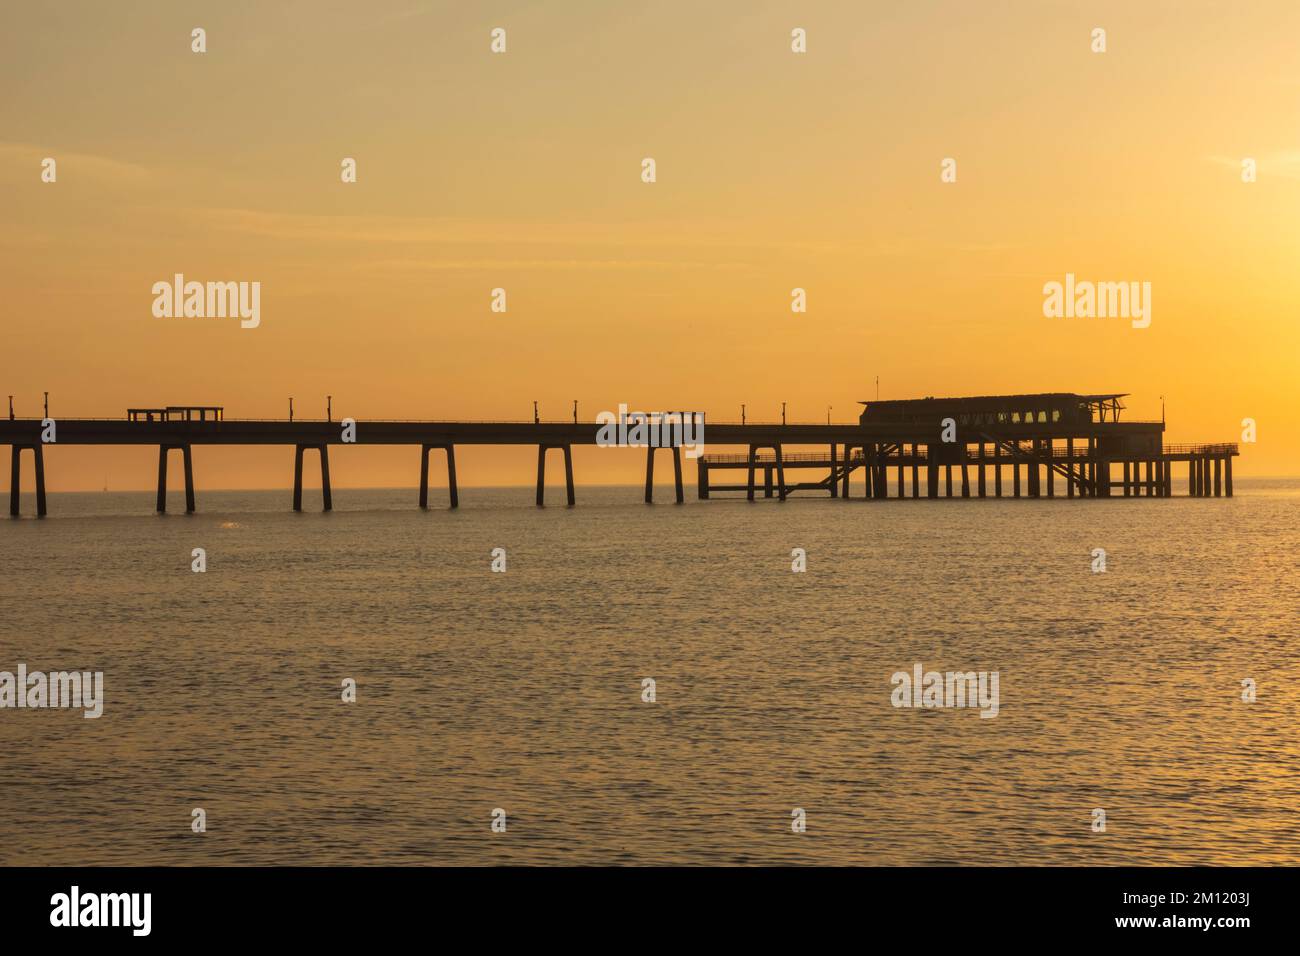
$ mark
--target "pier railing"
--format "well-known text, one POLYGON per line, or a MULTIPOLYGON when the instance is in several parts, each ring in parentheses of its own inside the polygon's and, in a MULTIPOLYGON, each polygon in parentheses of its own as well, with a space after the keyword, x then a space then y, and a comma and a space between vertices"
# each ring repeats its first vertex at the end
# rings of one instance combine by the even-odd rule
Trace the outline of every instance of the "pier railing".
MULTIPOLYGON (((827 462, 831 459, 828 453, 794 453, 782 455, 782 462, 787 464, 793 462, 827 462)), ((750 459, 746 453, 738 454, 708 454, 703 457, 708 464, 747 463, 750 459)), ((761 453, 755 455, 754 462, 760 465, 776 463, 775 455, 771 453, 761 453)), ((854 452, 849 460, 859 462, 864 460, 861 452, 854 452)), ((836 461, 844 461, 841 456, 836 461)))
POLYGON ((1238 443, 1219 443, 1217 444, 1167 444, 1163 446, 1163 453, 1167 455, 1196 454, 1216 456, 1227 455, 1239 455, 1239 448, 1238 443))

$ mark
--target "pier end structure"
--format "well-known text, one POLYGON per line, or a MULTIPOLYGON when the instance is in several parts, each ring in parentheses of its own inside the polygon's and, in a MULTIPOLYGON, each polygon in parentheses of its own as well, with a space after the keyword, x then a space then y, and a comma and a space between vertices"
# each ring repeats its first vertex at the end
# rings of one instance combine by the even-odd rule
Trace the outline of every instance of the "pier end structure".
MULTIPOLYGON (((742 491, 752 500, 755 490, 754 472, 763 471, 765 497, 772 497, 771 469, 826 472, 825 479, 781 481, 778 498, 799 491, 816 491, 848 500, 852 475, 861 468, 864 475, 862 498, 877 500, 908 498, 906 474, 911 469, 911 498, 1003 498, 1004 472, 1009 471, 1010 497, 1055 498, 1061 481, 1065 498, 1172 497, 1174 462, 1187 463, 1190 496, 1232 496, 1232 458, 1239 453, 1237 444, 1164 445, 1165 421, 1123 420, 1127 393, 1084 394, 1061 392, 945 398, 864 401, 854 442, 830 444, 829 453, 791 453, 756 456, 752 444, 748 455, 708 454, 696 463, 702 498, 716 492, 742 491), (712 470, 746 470, 744 485, 720 483, 712 470), (894 495, 889 494, 889 468, 898 470, 894 495), (923 493, 919 476, 922 468, 927 474, 923 493)), ((709 443, 717 445, 716 430, 709 443)))

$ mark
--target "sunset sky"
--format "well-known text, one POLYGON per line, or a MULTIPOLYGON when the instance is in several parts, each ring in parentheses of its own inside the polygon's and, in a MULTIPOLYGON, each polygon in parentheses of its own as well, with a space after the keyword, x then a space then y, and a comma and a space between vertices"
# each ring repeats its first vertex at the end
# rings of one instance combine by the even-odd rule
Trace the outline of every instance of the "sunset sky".
MULTIPOLYGON (((1130 391, 1129 417, 1157 419, 1165 396, 1171 441, 1238 441, 1243 417, 1258 421, 1259 444, 1243 446, 1240 475, 1300 474, 1300 4, 1277 2, 836 2, 371 2, 361 3, 76 3, 12 5, 0 34, 0 272, 5 301, 0 387, 24 417, 38 416, 45 389, 56 417, 116 417, 133 405, 224 404, 228 417, 283 418, 292 395, 300 417, 322 417, 330 393, 336 417, 494 419, 567 418, 574 398, 585 421, 605 409, 704 409, 712 420, 778 420, 783 400, 793 421, 851 421, 879 378, 881 398, 1044 391, 1130 391), (234 319, 155 319, 151 286, 179 272, 192 279, 261 282, 261 327, 244 331, 234 319), (1153 323, 1043 317, 1043 285, 1070 272, 1082 279, 1152 283, 1153 323), (506 28, 507 53, 489 52, 491 28, 506 28), (357 159, 358 183, 340 182, 342 158, 357 159), (808 313, 790 312, 792 288, 807 289, 808 313), (944 157, 957 159, 957 183, 939 181, 944 157), (507 313, 489 311, 494 287, 507 289, 507 313), (807 30, 807 54, 790 52, 793 28, 807 30), (207 53, 191 53, 192 28, 207 30, 207 53), (57 183, 41 182, 42 158, 57 160, 57 183), (642 158, 657 160, 657 183, 641 182, 642 158), (1092 28, 1107 29, 1107 52, 1091 52, 1092 28), (1244 157, 1257 160, 1258 182, 1242 183, 1244 157)), ((157 453, 140 447, 51 449, 46 465, 51 490, 151 487, 157 453)), ((282 487, 292 479, 290 448, 195 449, 199 489, 282 487)), ((411 485, 418 476, 414 449, 350 449, 333 464, 337 486, 411 485)), ((463 485, 532 482, 534 449, 465 449, 459 461, 463 485)), ((587 448, 575 453, 579 482, 637 481, 643 453, 587 448)))

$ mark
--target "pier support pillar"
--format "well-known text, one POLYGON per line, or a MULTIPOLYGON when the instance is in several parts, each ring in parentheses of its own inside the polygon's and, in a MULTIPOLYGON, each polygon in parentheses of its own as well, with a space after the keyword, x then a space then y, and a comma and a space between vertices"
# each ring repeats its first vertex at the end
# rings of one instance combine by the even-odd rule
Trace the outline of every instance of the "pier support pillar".
MULTIPOLYGON (((300 444, 295 446, 295 472, 293 510, 302 512, 302 481, 303 455, 306 450, 315 450, 319 453, 321 470, 322 511, 332 511, 332 497, 331 493, 327 445, 323 444, 313 445, 306 445, 300 444)), ((162 471, 165 475, 165 464, 162 471)))
POLYGON ((160 444, 159 449, 156 502, 156 513, 166 513, 167 474, 168 466, 168 447, 160 444))
POLYGON ((185 485, 186 505, 187 513, 194 513, 196 509, 195 504, 191 446, 187 444, 182 447, 183 464, 185 485))
POLYGON ((1232 455, 1226 455, 1224 459, 1224 491, 1226 497, 1233 497, 1232 467, 1232 455))
POLYGON ((993 469, 995 489, 995 497, 1002 498, 1002 476, 1001 453, 1001 445, 995 441, 993 448, 993 469))
MULTIPOLYGON (((779 485, 779 500, 786 501, 787 491, 784 475, 782 448, 780 444, 770 445, 750 444, 747 462, 747 500, 753 501, 755 490, 755 470, 758 466, 757 451, 761 448, 770 448, 774 453, 777 484, 779 485)), ((765 476, 765 497, 771 497, 771 465, 764 464, 765 476)), ((844 497, 848 498, 848 475, 847 470, 844 477, 845 487, 844 497)), ((846 461, 848 456, 846 446, 846 461)))
POLYGON ((16 517, 20 515, 21 459, 21 452, 28 449, 33 452, 37 513, 37 517, 46 517, 47 508, 43 456, 43 445, 39 443, 28 445, 11 445, 10 515, 16 517))
POLYGON ((318 448, 321 472, 322 506, 322 510, 327 512, 332 510, 332 502, 330 472, 328 449, 327 445, 321 444, 318 448))
POLYGON ((945 478, 945 491, 947 499, 953 497, 953 471, 951 463, 944 466, 945 478))
POLYGON ((1076 465, 1074 455, 1074 445, 1073 438, 1068 438, 1066 446, 1067 476, 1066 480, 1067 486, 1067 498, 1071 499, 1075 497, 1077 477, 1076 476, 1076 465))
POLYGON ((939 467, 935 460, 934 453, 934 449, 932 445, 927 444, 927 497, 932 499, 938 497, 939 481, 939 467))
POLYGON ((830 445, 830 476, 828 481, 829 491, 832 498, 838 497, 838 443, 832 442, 830 445))
POLYGON ((167 479, 168 471, 168 456, 170 451, 179 449, 182 453, 187 514, 196 511, 194 489, 191 447, 187 444, 181 445, 159 445, 158 482, 156 500, 156 511, 161 514, 166 512, 167 479))
POLYGON ((45 478, 43 459, 43 446, 40 442, 32 446, 34 461, 34 477, 36 489, 37 517, 45 517, 47 513, 45 478))
POLYGON ((969 480, 968 465, 964 459, 961 465, 961 498, 970 498, 970 482, 969 480))
POLYGON ((980 442, 978 448, 978 466, 977 493, 979 498, 986 498, 986 479, 985 442, 980 442))
POLYGON ((673 445, 672 450, 674 466, 676 504, 684 504, 684 491, 682 471, 681 449, 680 445, 673 445))
POLYGON ((919 492, 919 446, 913 442, 912 447, 912 498, 916 499, 920 497, 919 492))
POLYGON ((1021 495, 1020 465, 1018 455, 1012 458, 1011 463, 1013 478, 1013 497, 1018 499, 1021 495))
POLYGON ((1053 443, 1049 440, 1044 443, 1045 466, 1047 494, 1047 498, 1054 498, 1055 494, 1055 475, 1053 447, 1053 443))
POLYGON ((458 507, 458 495, 454 448, 453 444, 423 444, 421 454, 421 466, 419 496, 419 507, 426 510, 428 506, 428 488, 429 454, 432 450, 439 449, 444 450, 446 454, 448 475, 449 507, 453 509, 458 507))
POLYGON ((1222 497, 1222 459, 1216 456, 1213 460, 1213 481, 1214 497, 1222 497))
POLYGON ((538 445, 538 456, 536 490, 535 502, 538 507, 544 506, 544 484, 546 447, 542 445, 538 445))
POLYGON ((547 451, 557 449, 563 452, 565 465, 567 504, 571 507, 575 505, 575 496, 570 445, 538 445, 538 467, 536 491, 536 505, 540 507, 544 505, 545 464, 547 451))
MULTIPOLYGON (((709 468, 704 456, 702 454, 697 460, 697 499, 706 501, 709 497, 709 468)), ((831 484, 834 486, 834 479, 831 484)))
MULTIPOLYGON (((681 454, 680 446, 674 445, 664 450, 672 450, 675 479, 675 493, 676 503, 680 504, 684 503, 684 491, 682 475, 681 454)), ((645 503, 653 503, 653 481, 655 446, 647 446, 647 463, 645 493, 645 503)))

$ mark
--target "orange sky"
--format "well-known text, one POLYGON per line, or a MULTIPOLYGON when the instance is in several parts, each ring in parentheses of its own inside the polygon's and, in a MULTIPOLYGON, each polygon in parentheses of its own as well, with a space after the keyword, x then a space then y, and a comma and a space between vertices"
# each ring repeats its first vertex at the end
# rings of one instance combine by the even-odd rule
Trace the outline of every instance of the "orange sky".
MULTIPOLYGON (((1245 416, 1258 420, 1259 444, 1243 446, 1240 474, 1299 474, 1300 128, 1300 8, 1291 0, 1241 5, 1215 2, 679 2, 407 3, 69 4, 15 7, 0 38, 0 271, 5 301, 0 387, 30 417, 48 388, 54 416, 120 416, 128 405, 222 403, 230 417, 281 417, 292 394, 301 417, 322 416, 328 392, 337 417, 527 419, 536 398, 546 419, 629 407, 705 409, 712 420, 777 419, 784 399, 791 421, 851 420, 879 374, 881 397, 1049 391, 1130 391, 1130 417, 1157 418, 1165 395, 1172 441, 1237 441, 1245 416), (179 271, 191 279, 262 282, 261 323, 153 318, 151 286, 179 271), (1153 322, 1043 318, 1043 284, 1069 272, 1085 279, 1152 283, 1153 322), (507 29, 507 53, 489 53, 490 29, 507 29), (808 313, 790 313, 791 288, 807 289, 808 313), (340 183, 342 158, 356 157, 359 182, 340 183), (791 28, 808 30, 808 53, 790 52, 791 28), (958 182, 940 183, 940 160, 957 159, 958 182), (508 313, 489 311, 492 288, 507 289, 508 313), (206 28, 208 53, 191 53, 190 30, 206 28), (1258 183, 1241 182, 1241 158, 1257 159, 1258 183), (42 158, 56 158, 58 182, 41 183, 42 158), (640 162, 655 157, 659 181, 642 183, 640 162), (1107 53, 1089 50, 1095 26, 1107 29, 1107 53)), ((46 468, 52 490, 150 487, 157 458, 152 448, 52 448, 46 468)), ((282 487, 292 478, 290 449, 197 449, 199 488, 282 487)), ((332 462, 338 486, 414 484, 416 450, 359 448, 332 462)), ((462 484, 530 483, 536 452, 526 448, 463 451, 462 484)), ((640 451, 580 450, 579 481, 636 481, 644 464, 640 451)))

